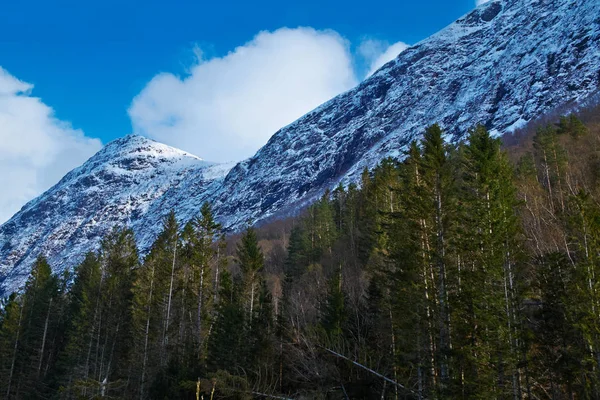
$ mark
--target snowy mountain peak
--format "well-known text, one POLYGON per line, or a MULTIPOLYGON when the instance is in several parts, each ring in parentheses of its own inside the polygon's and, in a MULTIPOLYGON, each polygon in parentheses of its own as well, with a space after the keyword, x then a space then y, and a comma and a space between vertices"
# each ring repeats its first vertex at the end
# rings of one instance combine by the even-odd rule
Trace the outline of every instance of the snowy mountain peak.
POLYGON ((123 156, 127 154, 145 155, 149 156, 169 158, 190 158, 202 161, 202 159, 189 153, 153 140, 137 134, 131 134, 115 140, 107 144, 101 152, 102 153, 106 153, 123 156))
POLYGON ((134 225, 166 192, 175 190, 184 181, 192 180, 205 185, 222 178, 230 167, 204 161, 188 153, 138 135, 129 135, 109 143, 85 163, 68 174, 56 185, 39 197, 25 205, 21 211, 0 227, 0 253, 0 276, 4 277, 10 270, 10 276, 5 278, 1 285, 11 287, 20 284, 28 272, 27 267, 40 254, 47 255, 54 264, 60 265, 97 247, 101 237, 116 225, 134 225), (65 248, 70 248, 70 254, 63 253, 65 248))
POLYGON ((421 135, 426 126, 439 122, 451 140, 461 140, 472 126, 482 123, 497 134, 511 132, 531 121, 558 110, 565 112, 600 100, 600 2, 596 0, 492 0, 480 6, 436 34, 407 49, 355 88, 334 98, 277 132, 255 156, 234 166, 211 164, 189 154, 138 136, 128 136, 111 143, 87 162, 67 175, 61 182, 25 207, 0 229, 0 287, 12 291, 23 282, 30 264, 38 254, 46 254, 58 269, 72 265, 88 251, 96 248, 102 235, 117 223, 132 226, 142 252, 148 248, 160 230, 160 219, 173 208, 182 223, 196 215, 204 201, 212 204, 217 217, 227 228, 238 229, 247 223, 294 212, 336 184, 356 181, 364 167, 372 168, 384 157, 400 157, 408 144, 421 135))
POLYGON ((138 135, 131 134, 113 141, 109 143, 80 168, 75 170, 77 173, 89 173, 90 169, 102 168, 106 168, 110 165, 116 173, 119 170, 124 173, 155 168, 159 165, 165 166, 170 165, 177 168, 194 165, 212 165, 213 163, 206 162, 200 158, 186 152, 138 135))

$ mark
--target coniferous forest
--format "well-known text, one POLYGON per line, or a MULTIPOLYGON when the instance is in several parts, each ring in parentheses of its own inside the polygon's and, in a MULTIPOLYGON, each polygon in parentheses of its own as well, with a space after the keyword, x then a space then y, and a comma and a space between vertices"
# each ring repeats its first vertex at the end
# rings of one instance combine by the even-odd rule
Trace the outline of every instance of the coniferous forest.
POLYGON ((545 125, 506 148, 482 126, 473 128, 464 144, 450 145, 438 125, 425 128, 423 139, 410 145, 402 161, 387 159, 372 171, 364 171, 360 183, 334 189, 293 218, 226 236, 206 203, 196 218, 182 226, 172 213, 163 222, 163 231, 147 253, 140 257, 132 231, 118 227, 104 238, 99 251, 85 255, 78 267, 56 276, 46 259, 40 255, 23 289, 3 300, 0 315, 0 397, 8 399, 397 399, 600 399, 600 128, 571 115, 545 125))

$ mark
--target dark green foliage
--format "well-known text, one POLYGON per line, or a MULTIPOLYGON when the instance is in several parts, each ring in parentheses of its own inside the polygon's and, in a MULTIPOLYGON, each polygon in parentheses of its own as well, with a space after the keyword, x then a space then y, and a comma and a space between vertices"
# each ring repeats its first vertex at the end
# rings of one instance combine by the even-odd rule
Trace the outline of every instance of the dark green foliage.
POLYGON ((264 264, 264 256, 258 244, 258 239, 256 231, 252 228, 248 228, 243 235, 237 247, 237 252, 236 254, 242 273, 250 279, 262 269, 264 264))
POLYGON ((220 370, 224 370, 234 375, 242 373, 242 369, 246 366, 247 350, 247 345, 248 341, 245 334, 245 324, 247 318, 239 296, 240 285, 233 282, 229 273, 225 272, 222 276, 221 283, 221 291, 220 295, 221 301, 217 309, 217 314, 214 331, 209 341, 209 352, 208 361, 210 369, 215 371, 220 370))
POLYGON ((345 308, 345 303, 344 294, 342 288, 342 284, 341 271, 333 275, 329 282, 329 289, 323 312, 322 320, 321 324, 331 342, 336 342, 341 337, 345 319, 348 317, 345 308))
POLYGON ((181 227, 172 211, 163 222, 163 230, 141 263, 131 230, 117 228, 106 236, 98 253, 89 253, 71 275, 54 276, 45 258, 39 257, 23 290, 3 300, 0 310, 0 398, 50 398, 191 399, 306 398, 407 399, 600 399, 600 173, 599 134, 571 114, 554 125, 542 126, 512 165, 501 145, 482 125, 470 130, 467 142, 449 145, 440 126, 426 127, 422 141, 409 144, 403 161, 388 159, 362 174, 360 185, 339 186, 319 199, 291 223, 244 230, 234 246, 227 242, 207 203, 196 217, 181 227))
POLYGON ((588 130, 581 120, 577 118, 574 114, 569 114, 571 115, 561 117, 558 124, 558 134, 567 134, 576 139, 581 137, 587 134, 588 130))

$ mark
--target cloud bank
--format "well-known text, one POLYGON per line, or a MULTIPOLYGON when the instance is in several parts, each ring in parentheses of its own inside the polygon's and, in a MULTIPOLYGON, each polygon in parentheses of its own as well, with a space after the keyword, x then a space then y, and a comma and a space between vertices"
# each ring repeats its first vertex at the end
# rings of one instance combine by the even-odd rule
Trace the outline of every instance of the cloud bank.
POLYGON ((132 102, 129 112, 134 132, 183 149, 211 161, 237 161, 251 156, 278 130, 334 96, 353 87, 358 83, 348 42, 335 32, 303 28, 293 29, 284 28, 271 32, 260 32, 249 42, 235 49, 224 57, 201 60, 189 70, 189 76, 179 77, 167 72, 156 75, 132 102))
POLYGON ((56 119, 53 110, 38 98, 30 96, 34 85, 19 80, 0 67, 0 152, 0 185, 2 192, 0 199, 0 223, 5 222, 28 201, 48 189, 69 171, 79 165, 101 148, 100 140, 87 138, 82 131, 73 129, 69 123, 56 119))

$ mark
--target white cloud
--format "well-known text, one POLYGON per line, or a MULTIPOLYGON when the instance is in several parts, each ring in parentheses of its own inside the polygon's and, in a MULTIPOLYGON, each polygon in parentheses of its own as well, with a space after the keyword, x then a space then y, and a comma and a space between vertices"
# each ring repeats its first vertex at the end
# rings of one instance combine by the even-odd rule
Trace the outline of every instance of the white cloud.
POLYGON ((476 0, 476 6, 477 6, 481 5, 490 1, 491 0, 476 0))
POLYGON ((362 42, 358 48, 358 52, 367 62, 369 66, 368 72, 365 77, 367 77, 371 75, 388 62, 394 59, 403 51, 409 47, 405 42, 397 42, 391 45, 387 42, 373 39, 367 39, 362 42))
POLYGON ((55 118, 53 110, 37 98, 31 96, 33 85, 19 80, 0 67, 0 152, 0 187, 2 191, 0 198, 0 223, 4 222, 20 209, 23 204, 54 185, 66 173, 83 162, 101 148, 100 140, 85 137, 82 131, 73 129, 70 124, 55 118))
MULTIPOLYGON (((355 86, 357 82, 348 43, 338 34, 332 31, 318 31, 311 28, 281 29, 271 32, 260 32, 249 42, 235 49, 224 57, 200 61, 189 70, 190 74, 184 77, 178 77, 170 73, 162 73, 155 76, 132 102, 129 113, 134 131, 193 153, 208 160, 219 161, 240 160, 250 156, 278 130, 332 97, 355 86)), ((196 48, 196 54, 203 54, 196 48)))

